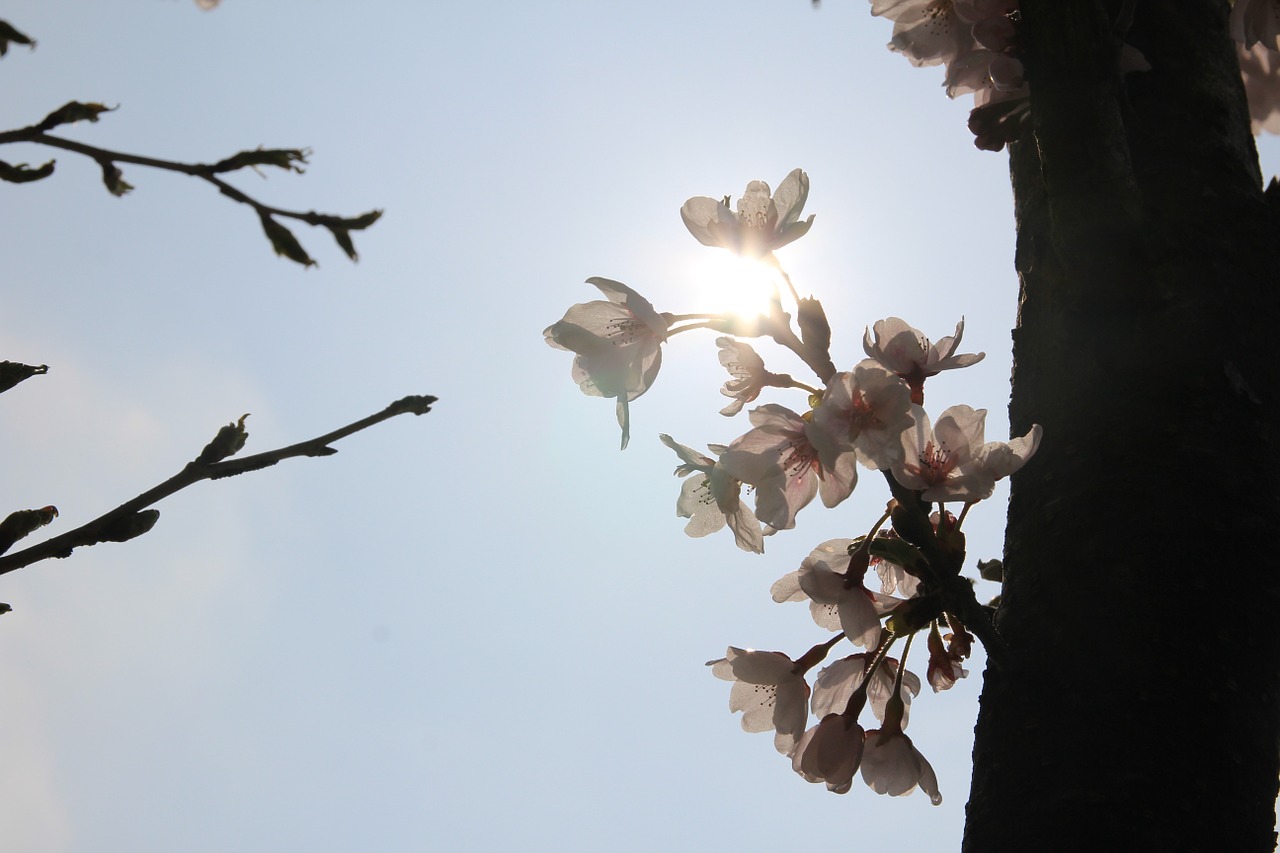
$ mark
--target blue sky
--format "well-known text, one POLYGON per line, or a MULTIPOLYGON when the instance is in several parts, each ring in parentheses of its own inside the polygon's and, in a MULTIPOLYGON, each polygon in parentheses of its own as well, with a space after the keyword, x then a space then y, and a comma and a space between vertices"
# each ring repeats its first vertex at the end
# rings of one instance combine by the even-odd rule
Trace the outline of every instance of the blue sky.
MULTIPOLYGON (((738 551, 726 534, 691 541, 674 515, 676 460, 657 433, 694 446, 730 441, 748 426, 722 417, 714 334, 676 338, 655 387, 632 406, 632 447, 619 454, 611 404, 579 393, 566 354, 546 347, 541 332, 573 303, 596 298, 587 276, 621 279, 666 312, 715 311, 710 254, 686 233, 677 211, 688 196, 740 194, 747 181, 808 171, 813 231, 779 254, 801 292, 822 297, 834 324, 837 365, 858 361, 863 326, 893 314, 940 338, 966 317, 965 351, 986 351, 984 363, 931 383, 930 411, 961 402, 989 409, 988 438, 1003 437, 1017 287, 1006 157, 974 150, 965 123, 969 104, 946 101, 937 69, 919 71, 883 48, 891 29, 860 0, 714 0, 632 3, 226 2, 210 14, 183 0, 14 0, 3 17, 40 41, 3 59, 4 128, 28 125, 71 98, 121 105, 97 123, 61 129, 65 136, 142 155, 210 162, 254 146, 312 148, 306 175, 237 175, 236 184, 272 205, 347 214, 384 207, 385 219, 355 239, 362 259, 351 265, 325 233, 294 229, 320 266, 306 271, 273 255, 252 212, 190 178, 128 166, 129 197, 106 194, 95 165, 67 153, 9 146, 3 160, 59 163, 51 180, 0 189, 0 247, 5 265, 0 357, 50 365, 50 373, 3 395, 7 509, 57 504, 54 534, 82 523, 173 474, 224 424, 250 411, 248 453, 318 435, 414 392, 441 398, 431 415, 398 419, 341 442, 338 454, 193 488, 164 502, 156 529, 128 545, 103 545, 5 576, 0 598, 15 608, 0 620, 0 746, 6 846, 31 851, 645 851, 766 850, 815 843, 943 849, 959 844, 981 660, 950 693, 919 697, 909 732, 937 770, 945 802, 877 797, 859 783, 843 798, 799 780, 765 735, 745 735, 727 709, 728 688, 702 665, 734 645, 799 652, 823 638, 800 605, 774 605, 768 587, 824 539, 864 532, 887 497, 870 476, 837 511, 810 508, 759 557, 738 551)), ((973 558, 1000 554, 1003 491, 966 522, 973 558)), ((770 367, 798 369, 761 346, 770 367)))

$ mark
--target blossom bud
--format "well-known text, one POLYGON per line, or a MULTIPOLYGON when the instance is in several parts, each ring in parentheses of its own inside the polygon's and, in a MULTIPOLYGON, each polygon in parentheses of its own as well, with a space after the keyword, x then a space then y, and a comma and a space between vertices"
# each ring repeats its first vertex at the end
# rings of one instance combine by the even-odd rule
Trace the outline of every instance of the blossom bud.
POLYGON ((831 329, 822 305, 816 298, 807 297, 799 299, 796 320, 800 329, 802 342, 816 354, 829 359, 829 350, 831 339, 831 329))
POLYGON ((927 626, 943 612, 941 597, 937 595, 927 595, 904 601, 893 610, 884 626, 896 636, 911 635, 927 626))
POLYGON ((891 518, 894 531, 905 541, 918 545, 922 545, 934 541, 935 533, 933 526, 924 512, 917 506, 909 506, 901 503, 891 511, 891 518))

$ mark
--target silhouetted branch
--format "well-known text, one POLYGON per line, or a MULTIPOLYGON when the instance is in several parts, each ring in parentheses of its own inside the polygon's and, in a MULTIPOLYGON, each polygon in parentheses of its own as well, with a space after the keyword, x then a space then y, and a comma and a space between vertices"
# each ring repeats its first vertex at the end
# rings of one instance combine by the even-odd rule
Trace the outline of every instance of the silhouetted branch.
MULTIPOLYGON (((258 149, 243 151, 212 164, 186 163, 114 151, 52 135, 48 131, 61 125, 82 121, 96 122, 101 114, 113 110, 101 104, 72 101, 49 114, 40 122, 27 127, 0 133, 0 145, 26 142, 70 151, 91 158, 102 168, 104 185, 113 195, 122 196, 134 188, 123 179, 119 164, 126 163, 193 176, 213 185, 224 195, 255 210, 276 253, 305 266, 316 264, 296 238, 278 219, 292 219, 329 230, 340 247, 354 261, 358 257, 351 239, 351 232, 369 228, 382 214, 378 209, 353 217, 344 217, 312 211, 292 211, 264 204, 222 179, 219 175, 245 168, 273 167, 300 173, 309 153, 306 149, 258 149)), ((45 178, 53 173, 55 160, 34 168, 22 164, 12 165, 0 160, 0 180, 17 183, 28 183, 45 178)))
POLYGON ((16 362, 2 361, 0 365, 0 393, 5 392, 34 375, 42 375, 48 373, 48 365, 33 366, 16 362))
POLYGON ((302 456, 327 456, 338 452, 329 444, 400 414, 424 415, 438 399, 428 394, 402 398, 379 412, 318 437, 285 447, 241 458, 228 458, 242 447, 247 436, 243 426, 244 418, 223 428, 198 456, 172 477, 99 517, 73 530, 9 555, 0 557, 0 575, 45 559, 68 557, 75 548, 110 541, 126 541, 147 532, 158 518, 159 512, 148 507, 180 490, 202 480, 223 478, 269 467, 284 459, 302 456))

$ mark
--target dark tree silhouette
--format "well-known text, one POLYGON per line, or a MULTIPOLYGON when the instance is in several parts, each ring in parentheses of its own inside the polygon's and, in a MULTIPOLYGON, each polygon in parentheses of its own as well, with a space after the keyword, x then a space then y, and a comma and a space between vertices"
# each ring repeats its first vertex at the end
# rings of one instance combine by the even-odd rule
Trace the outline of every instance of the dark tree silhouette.
POLYGON ((1277 516, 1276 395, 1280 385, 1272 343, 1280 278, 1279 186, 1263 189, 1226 1, 1108 2, 1101 0, 1024 0, 1021 5, 1021 53, 1030 89, 1030 120, 1010 149, 1018 233, 1016 264, 1021 283, 1011 413, 1014 434, 1036 421, 1046 430, 1038 455, 1013 481, 1006 544, 1004 593, 996 624, 1011 650, 1007 666, 988 666, 976 734, 974 778, 963 849, 977 853, 1037 851, 1271 851, 1277 791, 1280 645, 1276 627, 1280 581, 1270 548, 1277 516), (1117 60, 1121 39, 1142 52, 1152 69, 1122 77, 1117 60))

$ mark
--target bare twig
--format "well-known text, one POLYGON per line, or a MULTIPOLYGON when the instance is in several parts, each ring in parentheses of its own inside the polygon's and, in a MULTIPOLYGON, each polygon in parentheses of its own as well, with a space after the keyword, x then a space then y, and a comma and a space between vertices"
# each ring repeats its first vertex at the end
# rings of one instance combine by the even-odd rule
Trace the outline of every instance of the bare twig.
POLYGON ((0 557, 0 575, 46 559, 68 557, 75 548, 107 541, 125 541, 146 532, 156 522, 159 512, 149 507, 172 494, 197 482, 208 479, 219 479, 269 467, 284 459, 302 456, 327 456, 338 452, 329 444, 400 414, 424 415, 437 400, 431 395, 407 396, 391 404, 381 411, 321 436, 278 449, 240 458, 222 458, 234 452, 244 442, 243 421, 223 428, 199 456, 170 478, 82 526, 12 554, 0 557))
MULTIPOLYGON (((329 230, 343 251, 353 260, 358 259, 350 232, 369 228, 383 213, 376 209, 351 218, 311 211, 292 211, 264 204, 221 178, 221 174, 245 168, 268 166, 299 172, 309 153, 303 149, 259 149, 244 151, 212 164, 188 163, 118 152, 49 134, 54 127, 79 121, 97 121, 100 115, 111 110, 101 104, 72 101, 50 114, 39 123, 15 130, 0 132, 0 145, 25 142, 74 152, 94 160, 102 168, 104 184, 113 195, 122 196, 133 188, 124 181, 118 164, 132 164, 196 177, 216 187, 222 194, 255 210, 276 253, 305 266, 316 264, 294 236, 278 219, 291 219, 329 230)), ((24 164, 12 166, 0 160, 0 179, 12 182, 32 182, 49 176, 54 170, 54 160, 32 170, 24 164)))

